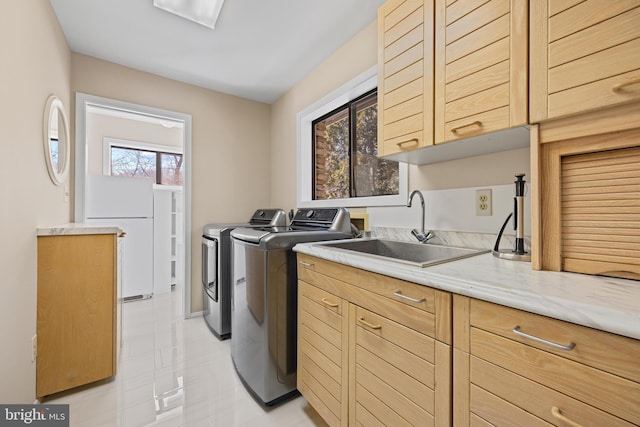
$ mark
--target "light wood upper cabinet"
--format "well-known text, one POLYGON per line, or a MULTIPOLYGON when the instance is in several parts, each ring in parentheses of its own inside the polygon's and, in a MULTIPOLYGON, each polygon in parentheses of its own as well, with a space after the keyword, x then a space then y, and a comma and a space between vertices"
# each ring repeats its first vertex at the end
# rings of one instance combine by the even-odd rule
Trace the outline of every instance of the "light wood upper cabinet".
POLYGON ((378 148, 380 157, 433 144, 433 0, 390 0, 378 9, 378 123, 378 148))
POLYGON ((589 0, 581 2, 562 0, 532 0, 531 5, 531 77, 530 114, 532 123, 592 110, 640 99, 640 3, 635 0, 589 0))
POLYGON ((37 336, 36 387, 36 396, 41 397, 106 378, 115 375, 119 345, 119 323, 117 251, 117 234, 98 234, 92 235, 38 236, 37 336))
POLYGON ((528 45, 528 2, 520 0, 436 0, 435 17, 435 110, 434 123, 436 144, 522 125, 528 123, 528 45))
POLYGON ((631 426, 640 424, 640 366, 638 359, 640 344, 636 340, 486 302, 455 295, 454 300, 454 406, 454 427, 474 425, 481 420, 495 426, 527 425, 534 426, 631 426))

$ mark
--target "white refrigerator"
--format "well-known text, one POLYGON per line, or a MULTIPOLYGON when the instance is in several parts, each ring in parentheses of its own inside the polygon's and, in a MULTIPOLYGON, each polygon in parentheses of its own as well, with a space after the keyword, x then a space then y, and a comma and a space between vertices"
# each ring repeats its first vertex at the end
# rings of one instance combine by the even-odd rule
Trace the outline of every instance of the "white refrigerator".
POLYGON ((154 236, 153 179, 122 177, 95 175, 89 175, 87 180, 86 195, 86 212, 87 222, 95 224, 112 224, 121 228, 126 234, 124 239, 122 259, 123 287, 123 298, 128 299, 147 298, 153 294, 154 259, 154 236))

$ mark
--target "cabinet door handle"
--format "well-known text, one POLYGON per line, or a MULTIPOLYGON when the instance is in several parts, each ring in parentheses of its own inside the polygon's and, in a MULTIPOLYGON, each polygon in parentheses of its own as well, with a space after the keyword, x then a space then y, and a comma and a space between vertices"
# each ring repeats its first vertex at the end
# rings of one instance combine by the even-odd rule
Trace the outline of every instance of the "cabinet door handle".
POLYGON ((583 427, 582 425, 578 423, 571 420, 562 414, 559 408, 554 406, 551 410, 553 417, 561 421, 567 425, 573 427, 583 427))
POLYGON ((334 307, 334 308, 338 307, 339 304, 337 303, 333 303, 329 301, 325 298, 322 298, 321 301, 324 304, 330 307, 334 307))
POLYGON ((408 140, 399 142, 396 143, 397 146, 402 148, 403 145, 411 143, 412 145, 416 144, 420 143, 419 142, 418 138, 413 138, 408 140))
POLYGON ((470 127, 477 127, 481 128, 482 126, 482 122, 480 121, 476 121, 469 123, 459 126, 452 128, 451 131, 453 134, 458 135, 460 130, 470 127))
POLYGON ((394 295, 398 297, 402 298, 415 303, 421 303, 426 301, 426 298, 422 298, 418 299, 407 296, 402 294, 400 290, 395 292, 394 291, 394 295))
POLYGON ((310 267, 314 266, 314 264, 305 262, 306 261, 299 261, 299 265, 300 264, 305 267, 310 267))
POLYGON ((573 342, 571 342, 567 345, 560 344, 544 339, 531 335, 525 333, 520 331, 520 326, 516 325, 513 329, 513 333, 517 335, 534 341, 543 344, 547 345, 559 350, 570 351, 574 349, 576 344, 573 342))
POLYGON ((616 93, 618 93, 622 91, 625 87, 633 85, 640 83, 640 76, 639 76, 617 84, 612 87, 611 90, 616 93))
POLYGON ((358 320, 359 322, 372 329, 379 330, 377 329, 381 329, 381 325, 378 324, 378 325, 367 322, 363 317, 359 317, 358 320))

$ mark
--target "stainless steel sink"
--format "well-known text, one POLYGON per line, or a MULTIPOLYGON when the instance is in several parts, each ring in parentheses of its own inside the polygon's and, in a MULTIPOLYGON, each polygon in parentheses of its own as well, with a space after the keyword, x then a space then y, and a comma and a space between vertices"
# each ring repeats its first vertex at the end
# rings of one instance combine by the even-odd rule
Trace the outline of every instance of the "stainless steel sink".
POLYGON ((489 250, 462 248, 438 245, 413 243, 409 242, 378 239, 367 239, 325 244, 321 244, 325 247, 368 255, 373 257, 401 262, 420 267, 425 267, 461 259, 489 252, 489 250))

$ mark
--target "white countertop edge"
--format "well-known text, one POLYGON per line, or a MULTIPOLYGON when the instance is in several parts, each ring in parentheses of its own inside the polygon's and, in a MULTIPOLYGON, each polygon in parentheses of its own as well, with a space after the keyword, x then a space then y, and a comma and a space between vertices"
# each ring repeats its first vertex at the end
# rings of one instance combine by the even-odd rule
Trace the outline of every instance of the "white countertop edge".
POLYGON ((37 236, 48 236, 71 235, 107 234, 122 234, 124 231, 120 228, 116 226, 101 225, 82 223, 70 223, 49 227, 42 227, 36 229, 37 236))
POLYGON ((442 290, 526 311, 633 338, 640 339, 640 285, 637 281, 563 272, 533 271, 530 264, 499 259, 487 254, 424 268, 323 247, 327 242, 298 244, 293 249, 298 252, 442 290))

